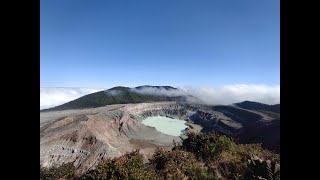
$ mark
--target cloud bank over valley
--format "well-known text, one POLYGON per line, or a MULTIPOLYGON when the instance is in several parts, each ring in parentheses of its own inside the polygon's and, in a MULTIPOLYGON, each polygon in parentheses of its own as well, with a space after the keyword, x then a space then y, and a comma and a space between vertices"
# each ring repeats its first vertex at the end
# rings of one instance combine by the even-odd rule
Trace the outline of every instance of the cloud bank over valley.
MULTIPOLYGON (((245 84, 237 84, 235 85, 228 85, 217 88, 209 87, 179 87, 179 89, 172 89, 158 88, 148 87, 137 89, 132 89, 130 90, 138 93, 150 95, 169 96, 186 96, 190 95, 194 97, 199 100, 198 102, 211 105, 228 105, 234 103, 245 101, 245 100, 254 101, 267 104, 276 104, 280 103, 280 85, 269 86, 265 85, 245 84)), ((44 87, 40 89, 40 110, 60 105, 88 94, 107 89, 89 88, 58 88, 44 87)), ((113 91, 108 93, 111 95, 116 95, 122 92, 113 92, 113 91)), ((194 102, 194 98, 186 98, 193 102, 194 102)))
POLYGON ((83 96, 92 93, 102 90, 103 89, 87 88, 73 88, 65 87, 67 88, 60 87, 62 88, 50 87, 43 87, 41 88, 40 89, 40 110, 49 108, 57 106, 65 103, 83 96))

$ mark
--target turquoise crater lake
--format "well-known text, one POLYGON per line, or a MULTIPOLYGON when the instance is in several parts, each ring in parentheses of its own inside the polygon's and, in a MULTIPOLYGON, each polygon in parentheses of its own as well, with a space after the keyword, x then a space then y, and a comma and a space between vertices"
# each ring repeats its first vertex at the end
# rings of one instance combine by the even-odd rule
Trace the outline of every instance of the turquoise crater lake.
POLYGON ((149 117, 143 120, 142 122, 143 124, 148 126, 155 127, 157 131, 162 132, 162 133, 174 136, 178 136, 182 134, 185 129, 185 128, 189 127, 185 124, 186 122, 187 121, 176 119, 170 118, 162 116, 152 116, 154 117, 149 117))

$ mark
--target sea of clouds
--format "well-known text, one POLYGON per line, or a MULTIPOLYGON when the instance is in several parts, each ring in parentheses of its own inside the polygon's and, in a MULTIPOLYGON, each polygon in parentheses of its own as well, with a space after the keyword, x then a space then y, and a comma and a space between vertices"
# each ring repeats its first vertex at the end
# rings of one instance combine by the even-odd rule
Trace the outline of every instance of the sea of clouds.
MULTIPOLYGON (((199 100, 199 102, 207 104, 215 105, 219 104, 224 105, 228 105, 234 103, 241 102, 246 100, 250 101, 254 101, 267 104, 276 104, 280 103, 280 85, 276 85, 270 86, 266 85, 244 84, 237 84, 235 85, 228 85, 216 88, 202 86, 204 87, 180 87, 176 90, 170 90, 148 87, 140 89, 131 89, 134 91, 144 94, 162 95, 173 96, 189 95, 193 96, 199 100)), ((40 88, 40 110, 56 106, 78 98, 85 95, 99 91, 104 90, 100 88, 55 88, 48 87, 44 88, 40 88)), ((191 98, 193 101, 195 100, 191 98)))
POLYGON ((47 87, 44 87, 40 88, 40 110, 49 108, 57 106, 70 101, 78 98, 88 94, 96 92, 101 90, 102 89, 88 88, 71 88, 67 87, 65 88, 47 87))

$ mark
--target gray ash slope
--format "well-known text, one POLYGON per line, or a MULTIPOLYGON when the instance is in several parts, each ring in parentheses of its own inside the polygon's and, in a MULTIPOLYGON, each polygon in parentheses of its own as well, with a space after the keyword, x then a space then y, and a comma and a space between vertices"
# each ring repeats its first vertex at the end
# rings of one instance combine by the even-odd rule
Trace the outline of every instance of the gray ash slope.
MULTIPOLYGON (((190 125, 189 131, 195 130, 197 126, 201 126, 203 132, 215 130, 228 136, 238 138, 241 143, 262 143, 263 146, 276 151, 280 151, 280 112, 278 118, 270 115, 267 110, 254 110, 250 107, 239 107, 237 104, 228 106, 212 106, 181 101, 165 101, 163 102, 141 103, 117 104, 94 108, 71 109, 60 111, 56 111, 40 112, 40 165, 47 166, 58 165, 62 163, 71 162, 77 167, 77 172, 82 173, 95 166, 100 161, 106 158, 119 156, 127 152, 137 149, 144 155, 146 160, 151 156, 156 147, 160 147, 170 149, 173 144, 173 140, 179 142, 183 136, 179 137, 175 137, 158 132, 153 128, 142 124, 141 121, 147 117, 159 115, 172 117, 189 121, 190 125)), ((123 89, 118 87, 111 90, 123 89)))

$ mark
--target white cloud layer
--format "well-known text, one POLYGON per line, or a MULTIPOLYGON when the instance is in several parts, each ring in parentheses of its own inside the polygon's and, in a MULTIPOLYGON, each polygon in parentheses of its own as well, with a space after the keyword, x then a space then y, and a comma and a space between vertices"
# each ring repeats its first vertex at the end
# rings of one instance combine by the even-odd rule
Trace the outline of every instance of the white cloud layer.
POLYGON ((131 89, 132 91, 137 92, 142 94, 151 95, 168 96, 178 96, 187 95, 187 92, 184 91, 179 89, 168 89, 168 90, 164 88, 147 87, 139 89, 131 89))
MULTIPOLYGON (((280 103, 280 85, 270 86, 265 85, 244 84, 240 84, 236 85, 229 85, 218 88, 206 87, 185 87, 179 88, 182 90, 171 90, 152 88, 149 87, 138 90, 133 90, 145 94, 152 94, 172 96, 191 95, 199 99, 201 103, 209 104, 214 105, 220 104, 221 105, 228 105, 234 103, 245 101, 245 100, 254 101, 267 104, 275 104, 280 103)), ((40 88, 40 109, 44 109, 60 105, 67 102, 88 94, 99 91, 104 89, 82 88, 40 88)))
POLYGON ((204 87, 192 87, 182 88, 183 90, 197 98, 206 104, 217 105, 215 104, 228 105, 234 103, 245 101, 245 100, 258 102, 268 104, 276 104, 280 103, 280 85, 270 86, 263 85, 245 84, 239 84, 237 85, 229 85, 218 88, 204 87))
POLYGON ((102 89, 84 88, 53 88, 49 87, 51 88, 40 88, 40 110, 57 106, 78 98, 85 95, 96 92, 101 90, 102 89))

